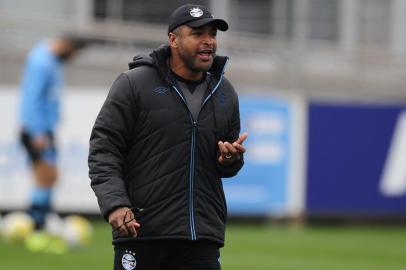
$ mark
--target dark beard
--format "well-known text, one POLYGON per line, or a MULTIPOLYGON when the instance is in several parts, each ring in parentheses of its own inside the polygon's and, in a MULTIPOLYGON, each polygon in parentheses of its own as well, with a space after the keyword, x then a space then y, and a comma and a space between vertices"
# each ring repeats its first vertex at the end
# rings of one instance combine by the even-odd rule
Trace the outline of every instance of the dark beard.
MULTIPOLYGON (((185 63, 188 68, 194 72, 198 73, 199 72, 205 72, 209 71, 212 65, 212 62, 210 65, 203 67, 197 67, 194 63, 194 58, 184 56, 180 51, 180 54, 179 54, 181 58, 185 63)), ((215 55, 216 54, 213 54, 213 59, 215 55)))

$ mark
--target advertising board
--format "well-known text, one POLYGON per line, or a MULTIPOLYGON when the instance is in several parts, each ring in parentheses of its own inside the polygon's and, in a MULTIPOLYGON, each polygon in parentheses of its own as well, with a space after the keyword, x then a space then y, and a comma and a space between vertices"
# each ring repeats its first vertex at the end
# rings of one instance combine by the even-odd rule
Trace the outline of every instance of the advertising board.
POLYGON ((406 104, 379 104, 329 103, 311 102, 309 111, 307 184, 306 205, 307 212, 312 215, 366 215, 370 216, 383 215, 406 215, 406 104))

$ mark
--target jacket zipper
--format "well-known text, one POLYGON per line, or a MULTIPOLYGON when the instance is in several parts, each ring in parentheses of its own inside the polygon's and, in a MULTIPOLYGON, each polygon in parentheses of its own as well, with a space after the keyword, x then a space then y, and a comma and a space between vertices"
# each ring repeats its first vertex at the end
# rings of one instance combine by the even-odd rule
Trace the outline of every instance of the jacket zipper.
POLYGON ((195 145, 195 141, 197 122, 194 120, 192 115, 189 109, 188 109, 186 100, 176 87, 175 85, 172 85, 173 88, 179 96, 185 105, 189 113, 190 118, 192 123, 192 141, 190 151, 191 155, 190 153, 189 180, 189 220, 190 226, 191 240, 196 240, 196 236, 194 218, 194 208, 193 210, 194 198, 193 190, 194 182, 194 165, 195 145))
POLYGON ((196 134, 197 122, 193 121, 192 135, 191 152, 190 173, 190 177, 189 198, 189 208, 190 218, 191 236, 192 240, 196 240, 195 222, 194 217, 194 180, 195 168, 194 170, 195 164, 195 150, 196 134))
MULTIPOLYGON (((190 153, 190 163, 189 186, 189 220, 190 224, 191 240, 197 240, 195 227, 194 210, 194 191, 195 159, 196 137, 197 124, 197 120, 194 119, 192 114, 188 108, 187 103, 181 92, 177 89, 175 85, 172 85, 173 88, 179 96, 185 105, 189 113, 190 118, 192 125, 192 137, 190 153)), ((198 114, 199 114, 201 110, 205 104, 216 91, 222 80, 225 68, 228 62, 228 57, 224 66, 219 80, 213 89, 210 93, 202 103, 201 107, 198 114)))

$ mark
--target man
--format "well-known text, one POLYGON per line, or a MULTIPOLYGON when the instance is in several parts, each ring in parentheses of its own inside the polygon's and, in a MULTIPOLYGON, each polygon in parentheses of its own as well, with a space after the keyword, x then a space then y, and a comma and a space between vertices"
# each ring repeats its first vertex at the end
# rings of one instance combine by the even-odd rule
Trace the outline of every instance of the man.
POLYGON ((214 55, 217 47, 216 30, 226 31, 229 25, 223 20, 214 18, 204 6, 187 4, 178 8, 171 15, 168 30, 169 45, 164 45, 147 56, 136 56, 130 65, 130 70, 120 75, 114 83, 94 125, 90 140, 89 164, 91 185, 97 197, 102 214, 113 228, 113 243, 115 247, 115 269, 155 270, 160 269, 220 269, 219 248, 223 246, 227 211, 221 178, 235 176, 243 165, 244 141, 248 134, 239 135, 240 125, 238 99, 233 87, 223 75, 228 58, 214 55))
POLYGON ((42 230, 44 227, 47 213, 51 210, 52 191, 57 178, 56 155, 57 155, 54 140, 54 134, 58 123, 61 91, 63 82, 63 64, 72 58, 78 50, 84 46, 84 42, 78 38, 66 36, 43 41, 36 45, 31 51, 28 56, 22 78, 21 89, 20 115, 21 131, 21 140, 28 154, 31 161, 35 179, 35 184, 31 196, 31 205, 29 211, 33 218, 36 230, 42 230))

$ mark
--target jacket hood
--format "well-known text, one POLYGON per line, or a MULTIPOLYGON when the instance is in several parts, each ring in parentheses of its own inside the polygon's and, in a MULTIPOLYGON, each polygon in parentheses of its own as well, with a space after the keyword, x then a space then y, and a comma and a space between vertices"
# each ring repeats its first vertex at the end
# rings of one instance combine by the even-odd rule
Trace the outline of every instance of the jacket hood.
MULTIPOLYGON (((165 44, 160 46, 160 47, 153 51, 148 55, 145 54, 141 55, 137 55, 133 57, 133 61, 129 63, 129 68, 130 70, 140 66, 152 66, 158 69, 159 73, 165 78, 165 80, 172 84, 172 80, 170 75, 170 71, 167 66, 166 61, 171 55, 171 51, 169 45, 165 44)), ((212 75, 218 79, 223 75, 224 69, 226 63, 229 57, 223 56, 215 56, 212 66, 209 71, 212 75)))

